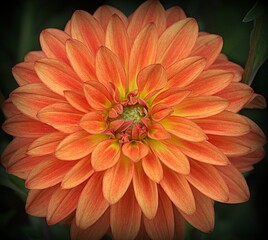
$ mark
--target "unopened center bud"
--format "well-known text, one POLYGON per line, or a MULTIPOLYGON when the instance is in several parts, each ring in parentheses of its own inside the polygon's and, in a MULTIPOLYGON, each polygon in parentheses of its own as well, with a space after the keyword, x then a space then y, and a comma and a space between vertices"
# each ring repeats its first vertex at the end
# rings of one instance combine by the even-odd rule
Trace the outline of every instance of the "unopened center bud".
POLYGON ((127 106, 123 107, 123 112, 120 117, 121 119, 128 120, 132 120, 137 123, 142 121, 139 120, 145 116, 144 109, 145 108, 141 106, 137 104, 138 105, 131 106, 127 106))

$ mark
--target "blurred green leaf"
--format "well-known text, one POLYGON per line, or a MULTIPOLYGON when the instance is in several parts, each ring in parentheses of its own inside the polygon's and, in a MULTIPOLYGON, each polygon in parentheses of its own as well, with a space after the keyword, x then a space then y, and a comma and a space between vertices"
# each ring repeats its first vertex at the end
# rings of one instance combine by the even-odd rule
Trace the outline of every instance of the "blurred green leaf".
POLYGON ((268 58, 268 17, 265 11, 265 6, 260 3, 262 2, 257 2, 253 7, 246 15, 242 22, 254 21, 254 26, 251 35, 250 44, 250 48, 248 56, 242 81, 247 84, 251 85, 256 74, 259 69, 262 65, 268 58))

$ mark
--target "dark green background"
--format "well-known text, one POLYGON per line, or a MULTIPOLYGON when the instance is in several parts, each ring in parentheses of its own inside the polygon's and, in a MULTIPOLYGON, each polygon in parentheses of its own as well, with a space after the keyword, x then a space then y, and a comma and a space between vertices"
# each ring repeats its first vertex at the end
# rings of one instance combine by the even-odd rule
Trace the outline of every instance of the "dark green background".
MULTIPOLYGON (((50 1, 40 0, 38 1, 13 1, 6 2, 6 7, 1 4, 0 25, 0 88, 2 93, 0 99, 7 98, 9 94, 17 85, 11 74, 11 68, 16 64, 22 61, 27 52, 40 49, 39 42, 39 34, 44 28, 51 27, 62 29, 75 10, 82 9, 92 13, 102 4, 109 4, 118 8, 128 15, 143 1, 118 1, 114 0, 106 1, 50 1)), ((247 203, 231 205, 215 203, 216 223, 214 232, 210 234, 204 234, 189 227, 187 239, 244 240, 249 240, 265 239, 268 226, 267 218, 268 214, 267 207, 268 201, 267 194, 268 158, 255 165, 255 169, 246 176, 251 192, 251 198, 247 203)), ((200 30, 221 35, 224 40, 223 52, 233 61, 245 67, 249 47, 250 33, 253 27, 253 22, 243 23, 243 18, 256 1, 251 0, 240 1, 220 0, 200 1, 196 0, 184 1, 161 1, 165 8, 175 5, 181 6, 188 16, 196 18, 199 24, 200 30)), ((27 216, 24 209, 25 192, 23 188, 21 192, 13 190, 24 183, 14 177, 7 175, 1 165, 0 186, 0 238, 4 240, 25 240, 32 239, 41 240, 45 239, 62 240, 69 240, 68 228, 57 225, 48 227, 44 219, 27 216)), ((267 61, 259 70, 252 85, 255 91, 267 97, 268 79, 268 65, 267 61)), ((267 135, 267 110, 251 110, 242 112, 258 123, 267 135)), ((0 131, 0 148, 1 152, 11 139, 8 135, 0 131)), ((5 119, 1 112, 1 124, 5 119)))

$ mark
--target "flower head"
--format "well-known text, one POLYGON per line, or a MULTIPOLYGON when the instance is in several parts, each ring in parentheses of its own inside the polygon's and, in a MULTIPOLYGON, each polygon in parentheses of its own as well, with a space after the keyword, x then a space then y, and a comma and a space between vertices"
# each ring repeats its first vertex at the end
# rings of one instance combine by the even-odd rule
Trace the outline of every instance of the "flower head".
POLYGON ((184 238, 184 219, 203 232, 212 231, 214 224, 213 202, 237 203, 247 201, 249 197, 249 190, 246 181, 241 173, 252 169, 252 165, 263 158, 265 137, 258 125, 238 112, 245 107, 265 107, 265 101, 260 95, 254 94, 252 88, 240 82, 244 70, 238 65, 229 61, 225 55, 221 54, 222 40, 220 36, 198 31, 198 25, 195 19, 186 17, 181 7, 173 7, 165 11, 159 1, 145 1, 129 18, 111 6, 101 6, 93 15, 81 10, 74 12, 64 31, 56 29, 46 29, 40 34, 41 51, 27 53, 25 61, 13 67, 13 75, 20 86, 12 92, 3 109, 7 118, 2 128, 15 138, 3 152, 2 163, 10 173, 26 180, 26 187, 30 189, 26 205, 27 212, 33 216, 46 217, 48 224, 71 222, 71 239, 98 239, 108 232, 116 239, 163 239, 184 238))

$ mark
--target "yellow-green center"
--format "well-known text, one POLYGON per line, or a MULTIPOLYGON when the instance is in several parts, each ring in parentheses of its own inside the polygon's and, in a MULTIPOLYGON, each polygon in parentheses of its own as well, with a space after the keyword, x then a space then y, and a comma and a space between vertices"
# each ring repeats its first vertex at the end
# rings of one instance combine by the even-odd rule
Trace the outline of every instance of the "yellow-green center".
POLYGON ((120 117, 121 119, 128 120, 132 120, 137 123, 142 121, 139 120, 144 117, 144 114, 143 107, 142 107, 139 105, 135 105, 133 106, 129 106, 123 107, 123 112, 120 117))

